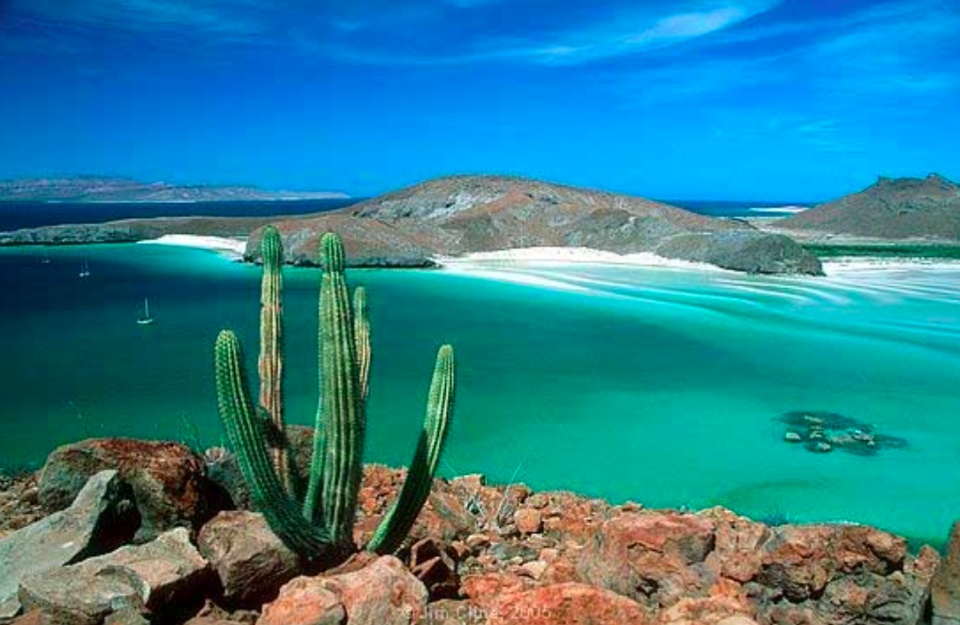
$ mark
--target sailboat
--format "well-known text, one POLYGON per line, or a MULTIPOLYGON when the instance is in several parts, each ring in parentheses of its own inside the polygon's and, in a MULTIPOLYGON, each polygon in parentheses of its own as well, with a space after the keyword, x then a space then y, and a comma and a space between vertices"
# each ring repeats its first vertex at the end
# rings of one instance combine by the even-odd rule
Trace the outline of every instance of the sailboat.
POLYGON ((88 278, 91 274, 88 262, 85 260, 78 275, 81 278, 88 278))
POLYGON ((149 325, 153 324, 155 320, 150 314, 149 305, 149 301, 145 297, 142 312, 140 316, 137 320, 137 325, 149 325))

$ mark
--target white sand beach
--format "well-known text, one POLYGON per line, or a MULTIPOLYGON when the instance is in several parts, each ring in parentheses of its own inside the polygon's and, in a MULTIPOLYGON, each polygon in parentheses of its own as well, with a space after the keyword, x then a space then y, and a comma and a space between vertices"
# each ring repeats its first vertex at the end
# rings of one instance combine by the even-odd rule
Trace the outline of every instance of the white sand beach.
POLYGON ((138 244, 168 245, 190 247, 215 251, 227 257, 237 260, 242 259, 246 246, 246 241, 241 239, 221 237, 179 234, 161 236, 157 239, 142 241, 138 244))
POLYGON ((524 263, 543 263, 563 265, 580 264, 623 265, 718 272, 729 272, 727 270, 708 264, 666 258, 650 252, 623 254, 581 247, 532 247, 489 252, 478 252, 459 257, 438 257, 433 259, 445 269, 460 270, 480 269, 524 263))

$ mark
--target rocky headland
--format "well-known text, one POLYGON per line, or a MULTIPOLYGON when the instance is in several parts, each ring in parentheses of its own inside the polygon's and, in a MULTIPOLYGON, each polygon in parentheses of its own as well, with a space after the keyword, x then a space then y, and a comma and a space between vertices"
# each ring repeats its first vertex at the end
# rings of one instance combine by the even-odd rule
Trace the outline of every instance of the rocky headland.
POLYGON ((162 182, 147 183, 125 178, 94 176, 79 176, 66 178, 49 178, 0 181, 0 201, 47 202, 196 202, 297 200, 346 198, 345 194, 332 192, 272 191, 249 186, 178 185, 162 182))
MULTIPOLYGON (((585 248, 622 254, 650 252, 669 259, 699 262, 739 271, 775 274, 819 274, 822 270, 818 260, 786 236, 762 232, 744 222, 712 218, 648 199, 515 177, 467 175, 435 179, 341 209, 301 219, 277 222, 288 258, 299 264, 314 263, 319 236, 330 230, 340 233, 355 265, 386 258, 420 259, 524 248, 585 248)), ((248 257, 257 258, 260 230, 253 232, 248 242, 248 257)))
MULTIPOLYGON (((564 624, 569 625, 673 624, 678 625, 877 625, 960 622, 960 527, 954 531, 945 558, 928 546, 911 553, 904 539, 871 527, 852 525, 766 525, 720 507, 694 512, 648 509, 637 503, 616 505, 566 492, 535 492, 523 485, 495 486, 476 475, 438 481, 407 542, 393 555, 356 554, 338 566, 322 571, 305 564, 275 537, 261 515, 251 509, 234 457, 220 447, 198 453, 179 443, 94 438, 55 450, 40 473, 0 482, 0 500, 5 522, 0 531, 0 622, 35 624, 344 625, 564 624)), ((372 464, 366 468, 354 538, 363 545, 402 483, 404 471, 372 464)), ((305 475, 313 436, 310 428, 288 428, 295 467, 305 475)))
POLYGON ((826 244, 853 244, 870 245, 897 244, 960 245, 960 186, 940 175, 931 174, 925 178, 880 178, 876 183, 861 191, 821 205, 788 218, 770 222, 768 229, 795 237, 804 241, 826 244))
POLYGON ((577 247, 624 254, 647 252, 670 259, 705 263, 733 270, 769 274, 822 274, 818 259, 785 235, 761 231, 739 220, 715 219, 647 199, 518 178, 495 176, 456 176, 433 180, 337 210, 304 216, 264 218, 181 218, 135 219, 99 224, 61 225, 0 233, 0 245, 54 245, 138 241, 173 234, 220 236, 249 236, 247 259, 256 261, 262 225, 275 222, 282 235, 287 262, 300 265, 315 264, 318 238, 329 229, 341 234, 350 253, 348 261, 352 266, 399 267, 432 266, 437 257, 461 256, 472 253, 539 247, 577 247))

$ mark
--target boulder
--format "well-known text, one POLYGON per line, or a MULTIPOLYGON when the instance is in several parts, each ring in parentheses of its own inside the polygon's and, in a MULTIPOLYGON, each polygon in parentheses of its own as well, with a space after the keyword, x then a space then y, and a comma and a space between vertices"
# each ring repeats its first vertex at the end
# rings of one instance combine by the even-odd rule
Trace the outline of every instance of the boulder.
POLYGON ((256 625, 341 625, 347 616, 338 594, 325 587, 320 578, 298 577, 284 586, 276 600, 264 606, 263 612, 256 625))
POLYGON ((533 508, 520 508, 514 515, 514 523, 518 531, 522 534, 532 534, 542 532, 543 525, 541 512, 533 508))
POLYGON ((283 587, 277 600, 265 606, 257 625, 339 625, 345 619, 352 625, 413 625, 424 616, 428 597, 427 589, 409 572, 397 558, 383 555, 362 568, 338 574, 318 577, 298 577, 283 587))
POLYGON ((205 524, 199 533, 197 542, 200 553, 211 563, 219 578, 223 588, 223 597, 228 604, 259 608, 263 603, 274 599, 282 586, 300 573, 300 560, 273 532, 261 514, 244 511, 224 511, 205 524))
POLYGON ((702 595, 712 583, 714 575, 704 563, 715 544, 714 523, 705 516, 672 512, 642 511, 623 514, 604 523, 593 540, 578 559, 578 573, 582 580, 644 603, 651 609, 671 605, 683 597, 702 595))
POLYGON ((186 446, 180 443, 114 438, 90 439, 58 448, 49 456, 40 476, 39 495, 41 503, 50 511, 60 510, 67 506, 90 476, 102 470, 112 469, 117 471, 124 482, 130 484, 141 519, 141 525, 135 538, 137 542, 145 542, 172 528, 181 526, 197 528, 224 504, 224 497, 220 489, 206 479, 203 460, 186 446))
POLYGON ((489 617, 488 625, 642 625, 653 622, 638 603, 615 593, 596 587, 575 583, 567 583, 547 586, 503 596, 489 617))
POLYGON ((115 471, 103 471, 90 478, 69 507, 40 520, 0 540, 0 619, 13 617, 19 610, 18 588, 21 580, 28 575, 40 573, 104 552, 116 547, 131 536, 136 527, 136 518, 128 498, 130 494, 124 487, 115 471))
POLYGON ((935 574, 931 588, 932 609, 933 625, 960 625, 960 521, 953 526, 945 556, 935 574))
POLYGON ((153 614, 162 620, 199 606, 210 585, 210 572, 208 564, 190 542, 188 531, 183 527, 165 533, 148 544, 123 547, 105 555, 88 559, 81 562, 25 577, 20 584, 20 599, 26 609, 40 609, 57 619, 77 625, 98 625, 111 614, 125 610, 153 614))
POLYGON ((765 544, 762 564, 756 580, 763 585, 781 590, 788 599, 795 602, 803 601, 821 594, 829 582, 841 575, 865 572, 883 576, 902 568, 907 555, 906 540, 867 526, 843 525, 812 525, 796 526, 788 525, 775 528, 772 537, 765 544))

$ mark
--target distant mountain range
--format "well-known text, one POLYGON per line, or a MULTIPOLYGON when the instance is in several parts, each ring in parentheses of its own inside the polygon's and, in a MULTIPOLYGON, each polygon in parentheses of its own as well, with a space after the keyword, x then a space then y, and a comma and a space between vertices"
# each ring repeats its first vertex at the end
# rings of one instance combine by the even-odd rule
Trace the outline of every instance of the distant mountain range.
POLYGON ((161 182, 145 183, 130 179, 88 176, 81 177, 0 181, 0 201, 91 202, 196 202, 297 200, 346 198, 346 194, 333 192, 270 191, 248 186, 177 185, 161 182))
POLYGON ((888 240, 920 239, 936 241, 960 242, 960 186, 940 175, 931 174, 925 178, 881 178, 874 184, 860 192, 821 205, 775 223, 778 230, 794 232, 806 238, 844 236, 888 240))

